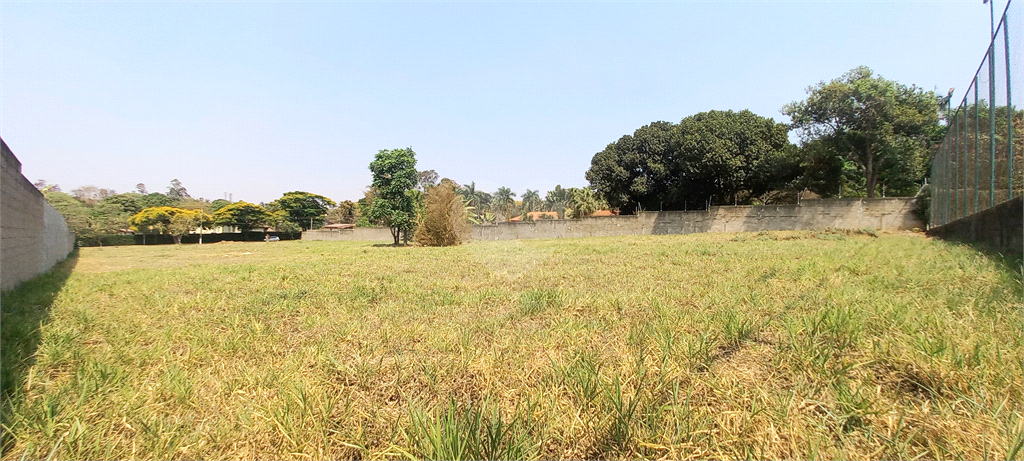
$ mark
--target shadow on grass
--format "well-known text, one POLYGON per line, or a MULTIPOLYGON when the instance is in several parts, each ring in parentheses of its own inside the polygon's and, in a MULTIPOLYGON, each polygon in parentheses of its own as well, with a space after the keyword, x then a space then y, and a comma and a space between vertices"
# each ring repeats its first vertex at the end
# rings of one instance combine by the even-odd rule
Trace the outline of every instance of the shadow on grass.
POLYGON ((1003 271, 1019 284, 1024 280, 1024 253, 1010 252, 1000 251, 989 245, 984 243, 959 240, 946 240, 946 242, 954 245, 958 245, 970 248, 984 255, 999 266, 1003 271))
POLYGON ((49 271, 25 282, 16 288, 0 295, 0 314, 2 318, 0 325, 0 411, 2 415, 2 453, 6 453, 14 444, 14 436, 8 432, 11 422, 12 409, 16 407, 19 400, 24 398, 24 389, 27 371, 35 362, 35 354, 41 339, 40 328, 49 321, 52 305, 77 263, 79 254, 77 248, 63 261, 57 264, 49 271))

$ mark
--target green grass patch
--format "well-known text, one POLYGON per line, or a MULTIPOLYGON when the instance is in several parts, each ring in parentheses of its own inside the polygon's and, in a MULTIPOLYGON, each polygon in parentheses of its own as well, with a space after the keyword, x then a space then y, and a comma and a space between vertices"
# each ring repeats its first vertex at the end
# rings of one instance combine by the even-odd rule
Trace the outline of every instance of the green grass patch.
POLYGON ((533 459, 570 458, 1022 458, 1024 386, 1020 261, 910 234, 861 230, 482 242, 449 248, 382 247, 360 242, 292 242, 86 248, 70 261, 2 297, 3 459, 216 458, 332 459, 353 458, 533 459))

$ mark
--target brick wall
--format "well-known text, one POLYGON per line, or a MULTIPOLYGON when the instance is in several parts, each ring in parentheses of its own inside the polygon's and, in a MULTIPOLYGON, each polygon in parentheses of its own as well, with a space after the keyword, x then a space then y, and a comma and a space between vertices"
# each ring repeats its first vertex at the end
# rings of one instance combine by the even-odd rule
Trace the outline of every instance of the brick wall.
POLYGON ((48 270, 56 263, 66 258, 73 248, 75 235, 70 232, 62 216, 46 202, 42 194, 21 173, 21 163, 0 138, 0 154, 2 161, 0 172, 0 292, 12 289, 22 282, 48 270))

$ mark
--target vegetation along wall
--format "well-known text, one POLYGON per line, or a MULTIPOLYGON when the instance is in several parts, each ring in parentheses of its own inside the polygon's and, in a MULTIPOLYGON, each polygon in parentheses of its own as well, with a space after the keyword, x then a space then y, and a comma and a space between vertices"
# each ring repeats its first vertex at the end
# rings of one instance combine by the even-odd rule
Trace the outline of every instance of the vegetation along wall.
POLYGON ((54 264, 65 259, 73 249, 75 236, 68 228, 62 215, 47 202, 42 195, 21 173, 21 163, 0 138, 0 150, 2 154, 2 170, 0 174, 0 292, 12 289, 24 281, 49 270, 54 264))

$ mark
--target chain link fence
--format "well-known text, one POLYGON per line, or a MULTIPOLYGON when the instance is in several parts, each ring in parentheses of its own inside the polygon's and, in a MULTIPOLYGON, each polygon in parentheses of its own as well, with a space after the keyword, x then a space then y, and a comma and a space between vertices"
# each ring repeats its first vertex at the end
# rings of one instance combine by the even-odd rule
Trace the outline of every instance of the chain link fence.
POLYGON ((931 175, 931 197, 929 225, 935 228, 1022 195, 1024 187, 1024 111, 1015 106, 1024 101, 1024 8, 1010 1, 1000 19, 993 38, 983 60, 959 106, 954 108, 947 104, 947 132, 932 160, 931 175))

